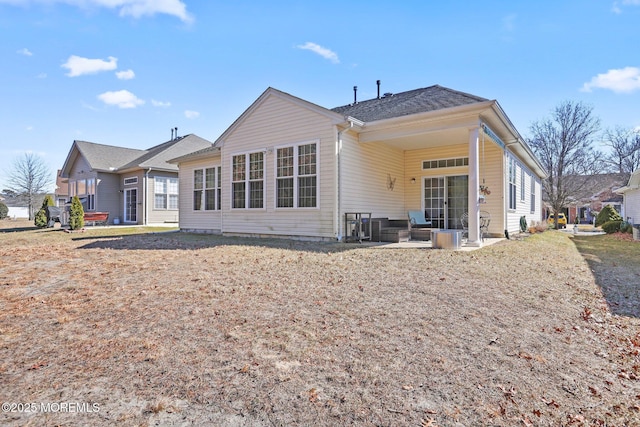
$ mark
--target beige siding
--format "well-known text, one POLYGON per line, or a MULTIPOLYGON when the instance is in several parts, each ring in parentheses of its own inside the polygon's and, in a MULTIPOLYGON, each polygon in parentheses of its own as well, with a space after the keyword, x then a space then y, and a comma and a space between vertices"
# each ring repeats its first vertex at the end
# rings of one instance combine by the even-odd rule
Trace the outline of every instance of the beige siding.
POLYGON ((404 194, 406 187, 406 179, 404 171, 404 154, 402 150, 391 147, 381 143, 374 143, 360 144, 347 134, 343 138, 340 162, 342 215, 346 212, 364 212, 371 213, 373 217, 386 217, 394 219, 405 219, 407 215, 404 204, 404 194))
MULTIPOLYGON (((520 219, 523 215, 529 225, 534 221, 540 221, 542 217, 541 182, 536 176, 535 187, 536 200, 533 212, 531 204, 531 176, 535 175, 526 165, 516 158, 516 209, 512 210, 508 209, 508 200, 505 200, 505 206, 507 213, 507 226, 504 228, 511 233, 516 233, 520 231, 520 219), (522 171, 524 171, 524 201, 522 195, 522 171)), ((504 168, 505 166, 505 189, 508 189, 508 162, 511 154, 507 153, 505 156, 504 168)))
POLYGON ((222 194, 223 232, 230 234, 261 235, 280 235, 321 238, 336 238, 334 217, 335 201, 335 151, 336 129, 327 117, 279 96, 269 95, 243 121, 225 140, 222 150, 222 194), (318 207, 299 209, 275 209, 275 164, 276 152, 275 147, 298 144, 306 142, 318 142, 318 207), (265 155, 265 171, 264 194, 265 205, 263 209, 231 209, 231 164, 233 154, 263 151, 265 155))
POLYGON ((220 156, 218 155, 209 159, 182 163, 179 166, 179 189, 180 195, 179 199, 180 215, 179 222, 181 230, 206 232, 215 233, 222 233, 221 211, 195 211, 193 208, 194 174, 193 170, 221 166, 220 156))
MULTIPOLYGON (((437 177, 463 175, 468 175, 469 171, 468 166, 442 168, 422 170, 422 161, 465 157, 469 157, 469 147, 467 143, 462 143, 426 149, 405 151, 405 210, 424 210, 423 185, 423 180, 428 177, 437 177), (411 183, 411 178, 416 178, 416 184, 411 183)), ((502 159, 502 149, 493 143, 485 142, 484 150, 480 146, 479 159, 479 181, 490 188, 491 194, 485 198, 485 203, 480 205, 480 209, 491 214, 489 233, 494 234, 502 234, 502 225, 504 221, 504 197, 502 159)))

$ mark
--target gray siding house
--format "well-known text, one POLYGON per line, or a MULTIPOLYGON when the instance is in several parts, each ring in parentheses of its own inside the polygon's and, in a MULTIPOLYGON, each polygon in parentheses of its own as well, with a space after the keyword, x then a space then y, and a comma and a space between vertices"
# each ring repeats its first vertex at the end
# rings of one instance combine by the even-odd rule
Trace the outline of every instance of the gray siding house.
POLYGON ((211 142, 189 133, 145 150, 127 148, 84 141, 74 141, 59 175, 61 179, 68 180, 68 195, 69 199, 76 195, 82 200, 85 212, 109 212, 108 223, 139 224, 148 224, 173 222, 177 223, 179 219, 178 200, 178 169, 176 165, 167 163, 167 160, 212 146, 211 142))

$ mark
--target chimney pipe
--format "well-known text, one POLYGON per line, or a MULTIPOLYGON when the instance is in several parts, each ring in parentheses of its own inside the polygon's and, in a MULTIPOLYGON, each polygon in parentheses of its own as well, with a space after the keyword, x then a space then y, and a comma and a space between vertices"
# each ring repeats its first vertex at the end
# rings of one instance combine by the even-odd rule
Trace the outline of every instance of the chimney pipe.
POLYGON ((178 127, 175 127, 175 139, 179 138, 178 137, 178 127))
POLYGON ((377 85, 377 99, 380 99, 380 87, 381 81, 379 80, 376 81, 377 85))
POLYGON ((174 138, 174 130, 175 129, 171 128, 171 139, 169 140, 173 140, 174 138))
POLYGON ((357 86, 355 86, 353 87, 354 93, 354 104, 357 104, 357 86))

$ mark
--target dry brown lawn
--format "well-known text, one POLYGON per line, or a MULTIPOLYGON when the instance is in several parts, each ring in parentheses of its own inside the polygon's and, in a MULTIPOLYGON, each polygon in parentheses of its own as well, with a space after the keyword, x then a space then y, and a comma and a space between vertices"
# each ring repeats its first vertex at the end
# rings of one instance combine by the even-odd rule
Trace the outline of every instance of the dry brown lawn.
MULTIPOLYGON (((0 234, 0 402, 30 404, 78 404, 79 412, 1 412, 1 426, 113 425, 310 426, 640 426, 640 307, 637 303, 640 268, 637 263, 621 269, 594 258, 585 259, 567 233, 551 232, 506 241, 468 253, 427 249, 397 250, 374 248, 367 245, 240 239, 115 228, 70 234, 55 230, 6 231, 17 223, 2 220, 0 234), (621 271, 626 285, 623 297, 613 289, 621 271), (80 404, 97 405, 97 411, 85 412, 80 404), (614 309, 626 303, 624 311, 614 309)), ((640 257, 640 245, 629 242, 629 247, 640 257)))

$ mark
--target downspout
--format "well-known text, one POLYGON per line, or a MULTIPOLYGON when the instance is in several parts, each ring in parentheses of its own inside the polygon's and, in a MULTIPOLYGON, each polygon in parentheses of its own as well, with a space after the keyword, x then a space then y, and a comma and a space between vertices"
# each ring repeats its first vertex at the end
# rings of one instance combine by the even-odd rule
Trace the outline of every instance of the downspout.
POLYGON ((340 220, 341 216, 342 196, 341 163, 342 137, 343 131, 339 130, 337 131, 336 148, 336 170, 337 192, 337 205, 335 223, 337 228, 336 232, 337 240, 341 242, 343 238, 341 230, 342 230, 340 220))
POLYGON ((148 194, 148 188, 149 174, 152 170, 152 168, 149 168, 145 173, 144 183, 143 188, 143 194, 144 212, 143 225, 148 225, 148 202, 147 198, 148 194))
POLYGON ((342 241, 344 236, 342 234, 343 227, 341 226, 342 210, 342 170, 341 163, 342 141, 343 133, 354 127, 354 124, 352 120, 347 120, 348 125, 345 129, 337 131, 336 150, 337 187, 337 202, 336 223, 337 227, 336 234, 338 241, 342 241))

